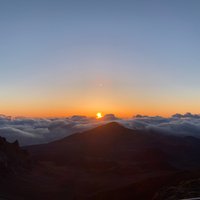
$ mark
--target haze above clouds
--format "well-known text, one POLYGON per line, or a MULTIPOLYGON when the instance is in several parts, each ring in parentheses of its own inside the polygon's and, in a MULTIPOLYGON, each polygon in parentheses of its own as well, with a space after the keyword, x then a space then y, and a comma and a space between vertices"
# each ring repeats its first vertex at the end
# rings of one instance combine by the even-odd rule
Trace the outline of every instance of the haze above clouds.
POLYGON ((140 130, 155 132, 162 134, 174 134, 178 136, 192 136, 200 138, 200 115, 188 113, 184 114, 176 114, 168 118, 163 117, 159 116, 147 116, 137 115, 132 118, 126 119, 122 119, 118 118, 113 114, 108 114, 104 116, 101 120, 96 120, 95 118, 91 118, 84 116, 80 116, 76 115, 68 118, 30 118, 18 117, 14 118, 4 115, 0 115, 0 136, 5 137, 9 142, 13 142, 16 140, 18 140, 21 146, 28 145, 36 144, 45 143, 59 139, 70 135, 78 132, 82 132, 106 123, 113 121, 120 123, 126 127, 131 129, 140 130))

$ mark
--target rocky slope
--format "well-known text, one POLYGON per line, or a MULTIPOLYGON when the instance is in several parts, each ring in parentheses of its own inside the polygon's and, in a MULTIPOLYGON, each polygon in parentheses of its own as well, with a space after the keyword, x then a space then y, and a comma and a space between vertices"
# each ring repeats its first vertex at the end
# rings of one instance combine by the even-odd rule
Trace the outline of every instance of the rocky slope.
POLYGON ((18 141, 16 141, 13 143, 11 143, 7 142, 5 138, 0 137, 0 176, 5 176, 9 174, 15 174, 19 173, 28 169, 30 169, 31 165, 31 162, 27 151, 26 150, 22 150, 19 146, 18 141))

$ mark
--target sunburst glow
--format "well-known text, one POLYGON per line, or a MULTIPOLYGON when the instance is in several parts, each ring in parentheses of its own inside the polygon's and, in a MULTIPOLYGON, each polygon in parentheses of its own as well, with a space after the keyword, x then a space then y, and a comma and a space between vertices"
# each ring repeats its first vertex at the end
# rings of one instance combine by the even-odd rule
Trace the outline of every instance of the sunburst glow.
POLYGON ((102 118, 102 113, 98 112, 96 115, 97 120, 98 119, 102 118))

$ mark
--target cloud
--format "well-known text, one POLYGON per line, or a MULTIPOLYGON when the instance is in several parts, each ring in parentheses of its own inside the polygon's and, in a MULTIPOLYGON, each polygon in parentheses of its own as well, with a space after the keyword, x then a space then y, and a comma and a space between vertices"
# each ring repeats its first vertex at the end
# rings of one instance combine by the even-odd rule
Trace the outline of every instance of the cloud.
POLYGON ((81 122, 79 121, 84 122, 88 122, 89 120, 89 118, 85 116, 75 115, 70 118, 71 121, 75 121, 76 123, 76 121, 81 122))
POLYGON ((159 132, 160 133, 171 134, 179 136, 192 136, 200 138, 200 119, 199 115, 195 114, 187 113, 183 115, 181 114, 176 114, 171 116, 173 117, 166 118, 158 116, 153 117, 145 116, 137 116, 128 121, 129 122, 125 125, 128 127, 134 129, 149 131, 159 132))
POLYGON ((198 118, 199 120, 200 116, 199 114, 192 114, 188 112, 188 113, 185 114, 181 114, 177 113, 173 115, 172 116, 172 117, 177 118, 198 118))
POLYGON ((106 121, 116 120, 120 119, 114 116, 116 115, 112 114, 107 114, 105 115, 104 115, 102 119, 106 121))
POLYGON ((0 136, 5 137, 8 141, 12 142, 18 139, 20 146, 28 145, 44 143, 56 140, 70 135, 77 132, 81 132, 88 129, 93 128, 99 125, 99 122, 94 118, 89 118, 85 116, 80 116, 76 115, 69 118, 28 118, 18 117, 16 118, 8 117, 4 115, 0 115, 0 136))
POLYGON ((161 134, 174 134, 178 136, 192 136, 200 138, 200 115, 196 114, 187 113, 185 114, 175 114, 168 118, 163 117, 159 116, 150 116, 136 115, 135 117, 128 119, 121 119, 117 117, 113 114, 106 114, 101 120, 97 120, 94 118, 88 118, 90 117, 76 115, 68 118, 27 118, 19 117, 15 118, 8 116, 0 115, 0 136, 6 137, 7 140, 11 142, 18 140, 20 145, 27 145, 44 143, 56 140, 68 136, 77 132, 82 132, 93 128, 111 121, 115 121, 120 123, 126 127, 131 129, 138 130, 144 130, 147 132, 153 132, 161 134))
POLYGON ((6 138, 9 142, 13 142, 17 139, 20 140, 20 143, 26 145, 24 144, 29 144, 30 140, 33 140, 38 137, 36 134, 27 132, 25 131, 10 127, 4 127, 0 128, 0 134, 1 136, 6 138))

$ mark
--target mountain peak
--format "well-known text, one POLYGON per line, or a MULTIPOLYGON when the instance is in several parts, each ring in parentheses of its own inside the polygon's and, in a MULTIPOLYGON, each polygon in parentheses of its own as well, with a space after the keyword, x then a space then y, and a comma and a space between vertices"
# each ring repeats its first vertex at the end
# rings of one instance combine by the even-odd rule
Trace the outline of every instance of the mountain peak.
POLYGON ((85 136, 94 137, 99 136, 103 138, 101 139, 105 138, 104 139, 109 137, 111 136, 115 137, 120 135, 124 135, 128 133, 129 131, 130 130, 124 127, 124 126, 119 123, 115 122, 111 122, 106 124, 105 124, 89 130, 84 133, 81 134, 81 136, 85 136))
POLYGON ((115 130, 118 129, 116 130, 121 129, 126 129, 124 126, 117 122, 110 122, 101 126, 99 126, 95 129, 104 129, 115 130))

